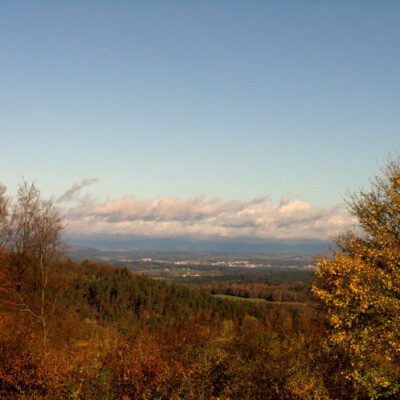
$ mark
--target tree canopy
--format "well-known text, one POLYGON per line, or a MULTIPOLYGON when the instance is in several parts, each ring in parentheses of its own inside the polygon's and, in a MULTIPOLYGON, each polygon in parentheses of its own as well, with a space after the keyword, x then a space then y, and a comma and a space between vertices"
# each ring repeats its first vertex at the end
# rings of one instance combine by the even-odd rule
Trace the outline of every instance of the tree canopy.
POLYGON ((373 398, 399 396, 400 392, 400 221, 400 161, 390 159, 380 175, 371 180, 371 189, 367 191, 362 190, 349 196, 347 202, 350 212, 358 221, 360 229, 342 234, 336 240, 337 247, 332 257, 318 257, 317 262, 318 268, 312 290, 324 308, 329 329, 329 335, 326 342, 327 350, 340 365, 337 379, 345 379, 354 389, 354 396, 373 398))

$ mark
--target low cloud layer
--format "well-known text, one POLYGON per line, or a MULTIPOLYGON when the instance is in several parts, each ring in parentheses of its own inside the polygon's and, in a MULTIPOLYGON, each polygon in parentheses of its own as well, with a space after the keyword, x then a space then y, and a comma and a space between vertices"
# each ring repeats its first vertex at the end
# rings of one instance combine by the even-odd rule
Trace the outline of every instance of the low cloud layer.
MULTIPOLYGON (((296 238, 325 239, 353 226, 355 222, 339 204, 320 208, 306 202, 284 198, 278 204, 271 204, 266 197, 258 198, 248 201, 223 201, 219 199, 209 199, 202 195, 187 199, 175 197, 160 198, 149 200, 141 200, 134 197, 127 196, 122 199, 100 203, 86 199, 81 201, 78 205, 64 210, 68 224, 67 233, 80 235, 113 234, 158 237, 176 237, 185 236, 204 239, 211 238, 227 238, 292 239, 296 238)), ((83 180, 79 187, 71 187, 60 199, 70 200, 85 184, 83 180)))

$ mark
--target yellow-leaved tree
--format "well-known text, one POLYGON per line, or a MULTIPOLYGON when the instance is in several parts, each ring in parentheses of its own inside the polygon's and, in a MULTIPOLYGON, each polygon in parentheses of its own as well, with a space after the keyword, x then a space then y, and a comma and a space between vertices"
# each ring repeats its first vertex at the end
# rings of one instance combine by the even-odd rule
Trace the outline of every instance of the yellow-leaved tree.
POLYGON ((353 216, 357 218, 360 228, 357 232, 347 232, 339 236, 336 241, 336 249, 331 257, 318 257, 316 262, 319 267, 313 285, 313 292, 319 300, 325 312, 329 331, 326 342, 326 348, 335 365, 339 366, 336 378, 338 385, 343 387, 347 385, 351 393, 351 398, 400 398, 400 160, 389 159, 381 174, 371 181, 371 189, 350 195, 347 202, 348 207, 353 216))

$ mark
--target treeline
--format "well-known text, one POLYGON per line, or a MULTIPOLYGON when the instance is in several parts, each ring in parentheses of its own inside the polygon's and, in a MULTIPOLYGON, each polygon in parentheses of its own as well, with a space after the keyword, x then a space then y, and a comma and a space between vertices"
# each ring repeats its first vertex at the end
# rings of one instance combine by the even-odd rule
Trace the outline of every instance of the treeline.
POLYGON ((261 283, 244 283, 238 284, 220 283, 218 284, 211 284, 202 286, 202 288, 213 294, 222 294, 241 297, 244 298, 258 298, 273 302, 312 302, 311 287, 300 283, 296 284, 284 284, 272 285, 261 283))
POLYGON ((106 320, 130 319, 134 324, 139 323, 151 326, 178 325, 191 318, 194 314, 205 320, 226 318, 241 322, 246 314, 262 319, 267 319, 268 309, 256 304, 238 304, 213 297, 207 291, 189 288, 183 285, 169 284, 161 280, 150 279, 145 275, 134 275, 127 270, 93 263, 88 263, 84 265, 85 271, 75 286, 85 301, 80 311, 83 317, 106 320))
MULTIPOLYGON (((269 326, 271 331, 294 330, 300 329, 301 324, 307 324, 313 311, 312 307, 300 310, 296 308, 278 307, 256 302, 237 302, 216 297, 204 289, 192 288, 182 285, 168 283, 162 280, 149 279, 146 275, 136 275, 125 269, 88 262, 83 265, 79 277, 74 284, 78 297, 74 301, 80 305, 77 311, 82 319, 117 323, 122 321, 132 326, 149 329, 161 327, 179 327, 184 325, 193 318, 207 325, 215 323, 215 327, 222 323, 228 323, 237 328, 241 326, 245 318, 249 317, 257 319, 264 327, 269 326)), ((67 268, 71 268, 71 262, 66 262, 67 268)))
POLYGON ((270 271, 242 273, 216 276, 207 276, 180 278, 171 281, 184 283, 193 287, 200 288, 212 294, 220 294, 245 298, 255 298, 273 302, 294 302, 311 303, 313 302, 311 290, 311 286, 314 276, 314 270, 286 270, 282 268, 270 271))
POLYGON ((308 270, 288 269, 284 267, 280 267, 275 269, 258 267, 260 268, 252 269, 246 268, 245 272, 235 269, 235 273, 213 275, 193 276, 184 277, 168 278, 169 281, 182 284, 197 285, 197 286, 224 283, 234 284, 251 283, 262 283, 268 285, 291 284, 303 284, 310 287, 314 278, 314 270, 308 270))

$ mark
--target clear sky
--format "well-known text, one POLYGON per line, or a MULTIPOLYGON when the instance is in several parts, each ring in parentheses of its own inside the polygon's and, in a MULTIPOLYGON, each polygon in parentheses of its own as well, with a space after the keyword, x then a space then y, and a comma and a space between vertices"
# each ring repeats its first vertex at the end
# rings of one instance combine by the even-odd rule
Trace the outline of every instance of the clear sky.
POLYGON ((275 208, 283 197, 320 209, 341 202, 346 190, 355 190, 366 184, 389 154, 398 155, 400 139, 400 3, 395 1, 96 1, 0 1, 0 98, 1 180, 12 194, 23 178, 36 181, 43 194, 59 197, 70 188, 86 179, 98 180, 79 191, 80 196, 88 194, 100 204, 136 208, 135 198, 143 204, 175 197, 184 202, 199 195, 205 196, 200 204, 217 197, 225 205, 235 201, 250 202, 254 197, 269 196, 263 204, 275 208))

